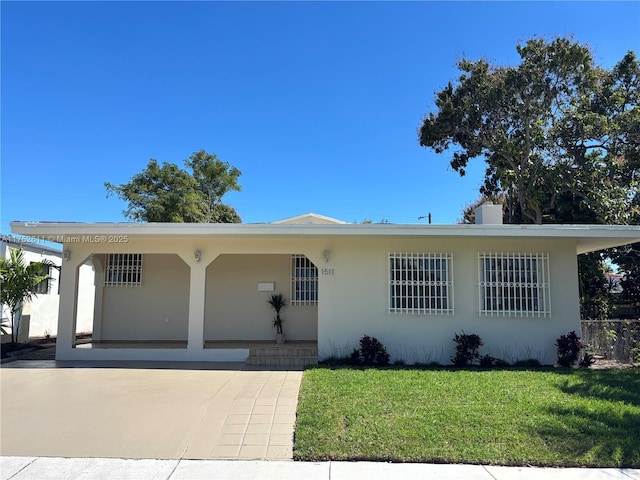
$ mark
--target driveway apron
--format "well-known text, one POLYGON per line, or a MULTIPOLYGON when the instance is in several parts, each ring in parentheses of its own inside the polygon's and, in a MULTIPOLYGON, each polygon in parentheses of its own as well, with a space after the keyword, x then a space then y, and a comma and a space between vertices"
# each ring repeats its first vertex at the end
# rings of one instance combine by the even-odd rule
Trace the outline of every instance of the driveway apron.
POLYGON ((40 362, 19 361, 1 366, 1 404, 0 455, 11 456, 101 457, 175 459, 258 459, 281 460, 291 459, 296 406, 302 371, 249 370, 242 364, 187 364, 179 365, 148 363, 82 365, 63 362, 40 362))

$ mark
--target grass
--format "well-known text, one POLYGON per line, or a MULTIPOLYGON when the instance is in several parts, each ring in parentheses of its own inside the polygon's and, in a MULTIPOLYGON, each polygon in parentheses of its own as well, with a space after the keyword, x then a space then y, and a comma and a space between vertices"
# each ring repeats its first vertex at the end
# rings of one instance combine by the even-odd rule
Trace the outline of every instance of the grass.
POLYGON ((305 371, 301 387, 295 435, 294 456, 295 460, 375 460, 379 461, 519 465, 616 467, 640 467, 640 370, 579 370, 557 369, 521 370, 452 370, 442 369, 422 370, 408 368, 384 369, 316 368, 305 371))

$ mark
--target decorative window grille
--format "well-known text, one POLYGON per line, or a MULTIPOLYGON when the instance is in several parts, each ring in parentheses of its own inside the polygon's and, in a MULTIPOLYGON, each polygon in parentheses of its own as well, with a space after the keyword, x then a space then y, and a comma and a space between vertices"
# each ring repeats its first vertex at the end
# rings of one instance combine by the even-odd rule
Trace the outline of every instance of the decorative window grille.
POLYGON ((422 253, 389 253, 389 313, 416 314, 454 314, 452 260, 452 254, 422 253))
POLYGON ((106 262, 104 282, 105 286, 140 286, 142 275, 142 254, 108 254, 106 262))
MULTIPOLYGON (((51 284, 52 280, 51 273, 51 269, 50 265, 43 264, 41 270, 39 274, 43 276, 49 276, 49 278, 44 280, 37 284, 34 290, 35 294, 47 294, 51 293, 51 284)), ((32 264, 37 262, 31 262, 32 264)))
POLYGON ((318 271, 316 266, 304 255, 292 255, 291 260, 291 301, 292 305, 316 305, 318 300, 318 271))
POLYGON ((479 253, 479 303, 481 315, 518 316, 550 316, 549 255, 541 253, 479 253))

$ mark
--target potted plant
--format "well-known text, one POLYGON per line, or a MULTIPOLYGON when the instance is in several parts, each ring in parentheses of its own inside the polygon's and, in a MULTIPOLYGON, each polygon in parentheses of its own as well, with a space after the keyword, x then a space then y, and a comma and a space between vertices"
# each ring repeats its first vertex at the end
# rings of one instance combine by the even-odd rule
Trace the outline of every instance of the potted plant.
POLYGON ((273 327, 276 328, 276 344, 283 344, 285 341, 285 336, 283 332, 282 325, 284 321, 280 316, 280 312, 283 308, 287 306, 287 301, 282 293, 276 293, 278 294, 273 294, 267 299, 267 303, 272 307, 276 314, 273 320, 273 327))

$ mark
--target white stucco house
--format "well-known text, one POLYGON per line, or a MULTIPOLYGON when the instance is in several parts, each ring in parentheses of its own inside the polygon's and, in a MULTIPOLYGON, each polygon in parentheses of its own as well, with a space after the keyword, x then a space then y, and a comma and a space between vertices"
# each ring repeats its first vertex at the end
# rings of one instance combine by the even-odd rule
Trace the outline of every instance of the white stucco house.
POLYGON ((11 227, 16 234, 56 241, 64 246, 57 351, 57 359, 244 361, 249 354, 249 344, 274 342, 272 314, 265 300, 273 293, 283 292, 290 302, 282 314, 288 344, 316 344, 319 358, 349 353, 363 335, 375 336, 386 346, 393 358, 413 362, 448 362, 454 350, 453 335, 460 332, 479 334, 486 343, 481 352, 509 360, 536 358, 545 363, 555 362, 555 338, 572 330, 580 331, 577 254, 640 241, 640 227, 592 225, 502 225, 500 206, 482 205, 477 214, 477 225, 431 225, 349 224, 313 213, 269 224, 55 223, 12 222, 11 227), (79 268, 90 261, 96 270, 92 345, 74 345, 79 303, 79 268))
MULTIPOLYGON (((47 260, 52 265, 42 272, 51 278, 37 286, 37 294, 32 300, 24 304, 18 322, 18 342, 25 342, 31 337, 44 337, 48 335, 55 337, 57 333, 60 292, 60 274, 63 261, 61 250, 49 246, 37 239, 2 235, 0 239, 0 256, 4 258, 10 258, 10 251, 16 249, 22 249, 24 253, 24 261, 28 264, 47 260)), ((91 332, 93 325, 94 276, 92 267, 89 263, 84 265, 79 272, 78 282, 79 286, 78 307, 76 326, 78 332, 87 333, 91 332)), ((11 314, 6 306, 2 304, 2 317, 9 319, 11 314)), ((10 334, 2 337, 3 342, 10 340, 10 334)))

